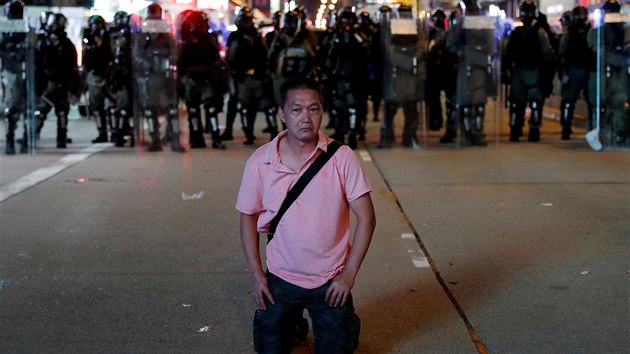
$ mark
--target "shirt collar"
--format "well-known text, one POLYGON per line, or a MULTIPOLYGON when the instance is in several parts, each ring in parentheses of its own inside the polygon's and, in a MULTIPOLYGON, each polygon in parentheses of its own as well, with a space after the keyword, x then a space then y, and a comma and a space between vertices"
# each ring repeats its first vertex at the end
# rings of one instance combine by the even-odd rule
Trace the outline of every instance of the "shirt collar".
MULTIPOLYGON (((274 169, 278 166, 282 166, 280 161, 279 150, 279 141, 287 135, 287 131, 285 130, 277 135, 271 142, 267 144, 266 149, 267 149, 264 161, 265 164, 271 164, 274 169)), ((327 152, 328 144, 333 140, 327 136, 320 130, 318 130, 318 139, 317 148, 327 152)))

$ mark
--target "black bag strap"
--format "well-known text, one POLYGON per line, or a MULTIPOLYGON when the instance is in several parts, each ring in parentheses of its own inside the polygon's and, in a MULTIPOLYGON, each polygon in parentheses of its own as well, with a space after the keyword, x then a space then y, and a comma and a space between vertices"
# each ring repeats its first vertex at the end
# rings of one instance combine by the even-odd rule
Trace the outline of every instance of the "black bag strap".
POLYGON ((305 188, 320 170, 342 145, 337 141, 333 140, 328 146, 327 151, 322 153, 318 156, 290 190, 288 192, 278 212, 272 220, 267 235, 269 243, 272 239, 280 220, 284 214, 305 188))

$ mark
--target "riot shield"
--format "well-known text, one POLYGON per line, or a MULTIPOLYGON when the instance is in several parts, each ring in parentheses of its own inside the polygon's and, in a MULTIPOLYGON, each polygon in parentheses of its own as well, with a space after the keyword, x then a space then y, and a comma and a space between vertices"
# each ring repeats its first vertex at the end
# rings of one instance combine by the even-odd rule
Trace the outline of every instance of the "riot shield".
POLYGON ((498 17, 493 17, 480 14, 468 14, 452 21, 446 37, 446 49, 456 55, 456 67, 455 90, 452 96, 445 98, 451 102, 452 109, 447 118, 445 135, 439 140, 443 144, 454 143, 456 147, 466 146, 485 146, 489 143, 496 144, 500 141, 502 122, 502 107, 498 98, 500 91, 500 64, 497 60, 502 31, 502 26, 498 17))
POLYGON ((3 112, 7 142, 5 152, 12 155, 16 152, 34 154, 37 141, 37 126, 35 118, 36 97, 35 90, 35 45, 36 37, 33 29, 28 26, 27 19, 14 19, 0 18, 0 55, 2 67, 2 93, 1 108, 3 112))
POLYGON ((587 143, 596 151, 626 149, 630 148, 630 14, 612 13, 605 13, 598 9, 595 15, 595 27, 589 32, 588 39, 589 46, 596 52, 596 68, 595 77, 589 85, 589 98, 594 106, 594 114, 593 129, 586 134, 587 143))
POLYGON ((419 125, 425 121, 421 103, 424 99, 424 88, 426 75, 424 66, 422 62, 426 48, 426 36, 419 21, 410 13, 404 13, 390 14, 386 13, 381 16, 381 39, 383 78, 382 94, 385 106, 385 110, 379 147, 384 148, 390 147, 397 139, 397 125, 402 125, 402 145, 419 150, 426 144, 423 140, 426 134, 418 134, 425 129, 419 125), (403 114, 398 114, 399 109, 403 114))
POLYGON ((179 147, 179 115, 177 89, 176 66, 177 45, 171 25, 166 20, 134 18, 132 26, 134 94, 134 113, 135 134, 140 146, 145 146, 145 139, 149 145, 149 150, 161 150, 161 122, 166 122, 166 139, 179 147))

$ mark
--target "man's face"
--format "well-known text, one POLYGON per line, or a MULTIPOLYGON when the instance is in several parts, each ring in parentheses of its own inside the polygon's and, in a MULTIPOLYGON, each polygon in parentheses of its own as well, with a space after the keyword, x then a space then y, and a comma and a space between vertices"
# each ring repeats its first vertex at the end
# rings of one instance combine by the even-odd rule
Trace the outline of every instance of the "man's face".
POLYGON ((280 108, 280 117, 287 127, 287 134, 293 138, 303 142, 310 142, 318 140, 318 133, 322 120, 323 112, 323 108, 317 91, 310 89, 295 89, 288 92, 286 104, 280 108))

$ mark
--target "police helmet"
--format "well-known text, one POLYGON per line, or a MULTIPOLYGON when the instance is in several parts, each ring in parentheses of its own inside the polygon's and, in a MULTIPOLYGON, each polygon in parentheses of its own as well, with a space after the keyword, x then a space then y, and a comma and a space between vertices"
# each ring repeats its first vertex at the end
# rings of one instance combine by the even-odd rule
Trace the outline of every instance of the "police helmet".
POLYGON ((403 4, 401 4, 397 9, 397 11, 399 18, 406 18, 413 17, 412 10, 412 9, 409 5, 403 4))
POLYGON ((606 0, 603 4, 601 8, 606 13, 618 13, 621 11, 621 7, 619 3, 615 0, 606 0))
POLYGON ((235 24, 237 28, 242 29, 249 28, 254 26, 254 18, 253 13, 249 7, 246 6, 241 9, 235 20, 235 24))
POLYGON ((358 23, 363 26, 369 26, 372 22, 370 18, 370 15, 368 11, 361 11, 358 16, 358 23))
POLYGON ((8 19, 23 19, 24 9, 25 5, 23 1, 19 0, 11 0, 5 4, 5 7, 4 12, 8 19))
POLYGON ((162 12, 163 12, 162 8, 159 4, 155 3, 151 3, 147 8, 147 19, 151 19, 156 20, 162 19, 162 12))
POLYGON ((431 19, 435 27, 445 29, 445 22, 447 17, 443 10, 439 9, 436 9, 431 16, 431 19))
POLYGON ((88 18, 88 27, 93 31, 99 31, 105 28, 105 21, 103 17, 99 15, 93 15, 88 18))
POLYGON ((464 13, 473 13, 481 11, 482 8, 477 0, 461 0, 458 5, 462 9, 464 13))
POLYGON ((289 36, 293 36, 300 30, 301 24, 301 19, 298 13, 294 10, 284 13, 281 26, 283 32, 287 33, 289 36))
POLYGON ((519 17, 523 23, 527 24, 531 24, 538 16, 538 10, 535 4, 530 0, 524 0, 519 7, 519 17))
POLYGON ((571 24, 575 26, 579 26, 581 27, 585 25, 588 19, 588 11, 585 7, 581 6, 576 6, 571 12, 571 24))
POLYGON ((192 11, 183 19, 182 26, 182 31, 186 34, 198 34, 208 32, 208 24, 206 16, 202 12, 198 11, 192 11))
POLYGON ((67 19, 63 14, 59 13, 53 13, 47 18, 47 22, 46 27, 47 28, 49 32, 57 34, 64 32, 67 25, 67 19))
POLYGON ((358 20, 357 16, 350 7, 344 7, 340 9, 337 15, 337 19, 338 27, 341 29, 349 30, 353 28, 357 24, 358 20))
POLYGON ((129 16, 127 12, 123 11, 118 11, 114 14, 114 18, 113 21, 115 26, 119 28, 125 27, 129 25, 129 16))

